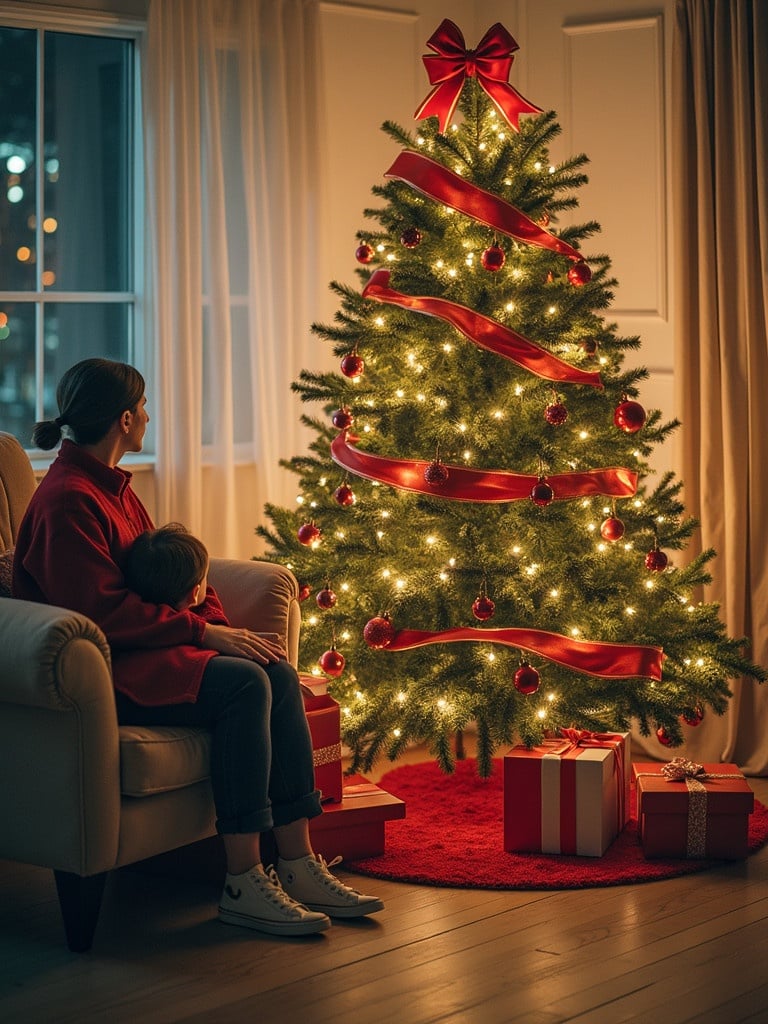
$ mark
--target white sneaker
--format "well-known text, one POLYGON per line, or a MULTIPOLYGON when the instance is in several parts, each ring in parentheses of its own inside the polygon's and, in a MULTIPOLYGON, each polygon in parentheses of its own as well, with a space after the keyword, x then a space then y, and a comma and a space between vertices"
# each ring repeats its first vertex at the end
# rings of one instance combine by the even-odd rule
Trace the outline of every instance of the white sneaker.
POLYGON ((329 867, 334 866, 342 860, 338 857, 328 865, 323 857, 310 855, 294 860, 278 859, 277 872, 281 883, 287 895, 313 910, 338 918, 354 918, 377 912, 384 908, 383 902, 376 897, 365 895, 346 885, 330 872, 329 867))
POLYGON ((224 889, 219 907, 219 919, 227 923, 251 928, 271 934, 292 936, 312 934, 327 929, 332 923, 324 913, 310 910, 293 899, 283 889, 273 867, 266 872, 260 864, 241 874, 227 874, 224 889))

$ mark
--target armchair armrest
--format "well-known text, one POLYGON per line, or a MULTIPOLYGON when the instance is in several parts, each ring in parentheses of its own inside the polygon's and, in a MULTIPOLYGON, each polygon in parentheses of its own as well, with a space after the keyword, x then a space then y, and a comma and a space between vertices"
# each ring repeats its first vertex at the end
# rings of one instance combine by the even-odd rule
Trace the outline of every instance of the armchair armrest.
POLYGON ((61 608, 3 597, 0 606, 0 819, 15 823, 13 829, 0 829, 0 856, 82 875, 106 871, 116 863, 120 815, 120 784, 119 741, 108 646, 103 634, 89 618, 61 608))
POLYGON ((0 602, 0 650, 4 653, 0 662, 0 702, 66 711, 83 702, 88 703, 105 695, 113 700, 110 649, 102 632, 88 617, 62 608, 9 598, 0 602))
POLYGON ((295 667, 298 663, 298 646, 301 616, 298 598, 298 584, 292 572, 283 566, 269 562, 213 558, 210 562, 209 579, 219 596, 232 625, 257 631, 277 633, 284 639, 289 662, 295 667))

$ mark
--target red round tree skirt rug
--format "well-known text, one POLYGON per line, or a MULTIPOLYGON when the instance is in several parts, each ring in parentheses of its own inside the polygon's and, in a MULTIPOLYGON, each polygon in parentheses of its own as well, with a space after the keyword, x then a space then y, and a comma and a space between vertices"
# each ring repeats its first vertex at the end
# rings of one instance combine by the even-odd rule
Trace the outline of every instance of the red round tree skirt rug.
MULTIPOLYGON (((630 822, 601 858, 593 857, 508 853, 503 850, 502 761, 496 759, 492 776, 485 781, 477 776, 474 760, 457 761, 455 774, 446 776, 435 762, 395 767, 380 780, 381 787, 406 802, 406 817, 386 824, 386 851, 382 856, 346 862, 345 867, 360 874, 378 878, 437 886, 494 889, 562 889, 630 884, 701 871, 726 862, 709 860, 646 860, 639 842, 633 785, 630 822)), ((752 854, 768 841, 768 809, 756 800, 749 827, 749 849, 752 854)))

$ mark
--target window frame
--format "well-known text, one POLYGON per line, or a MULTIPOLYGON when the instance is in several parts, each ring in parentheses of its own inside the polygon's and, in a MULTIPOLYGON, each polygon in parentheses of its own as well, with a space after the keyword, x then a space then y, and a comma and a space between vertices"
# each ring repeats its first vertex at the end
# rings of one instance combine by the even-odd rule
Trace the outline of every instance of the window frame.
MULTIPOLYGON (((0 290, 0 302, 21 302, 35 304, 36 420, 43 415, 43 325, 45 304, 89 303, 129 304, 130 346, 128 360, 141 371, 150 390, 153 374, 150 347, 148 343, 148 316, 145 271, 145 204, 143 114, 141 68, 144 50, 146 29, 145 21, 132 15, 82 9, 75 10, 18 0, 0 0, 0 26, 38 31, 38 53, 36 111, 37 153, 43 153, 43 125, 40 107, 41 90, 44 67, 40 54, 44 57, 45 32, 109 37, 133 41, 133 101, 131 137, 129 141, 133 183, 131 202, 131 229, 128 258, 132 265, 133 290, 125 292, 79 292, 46 290, 41 281, 42 263, 38 264, 35 289, 30 290, 0 290)), ((35 470, 46 469, 55 454, 27 448, 35 470)), ((154 463, 154 452, 151 446, 149 451, 124 460, 135 468, 154 463)), ((36 208, 40 211, 43 204, 41 163, 38 159, 36 208)), ((37 252, 41 251, 43 232, 42 217, 38 216, 36 230, 37 252)))

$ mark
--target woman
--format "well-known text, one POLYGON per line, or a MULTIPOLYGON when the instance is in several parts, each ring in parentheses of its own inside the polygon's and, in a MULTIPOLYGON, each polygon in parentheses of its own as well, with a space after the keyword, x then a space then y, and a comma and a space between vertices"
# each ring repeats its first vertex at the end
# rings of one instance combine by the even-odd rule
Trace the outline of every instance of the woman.
POLYGON ((311 744, 297 677, 275 635, 230 627, 214 589, 208 585, 204 602, 184 611, 144 601, 126 586, 123 569, 127 552, 138 535, 154 526, 130 484, 131 474, 117 467, 124 453, 141 451, 148 419, 142 374, 126 364, 89 358, 68 369, 57 388, 58 418, 36 424, 32 442, 49 450, 61 440, 64 426, 70 435, 33 496, 19 530, 14 560, 13 590, 16 597, 67 607, 87 615, 102 628, 111 647, 118 719, 123 724, 208 726, 212 733, 211 776, 219 830, 227 853, 227 875, 219 911, 220 919, 273 934, 302 935, 327 929, 331 917, 357 917, 383 909, 381 901, 344 886, 311 850, 308 820, 322 812, 314 783, 311 744), (260 832, 273 830, 279 854, 276 872, 261 865, 260 832))

